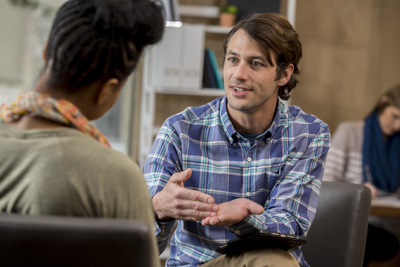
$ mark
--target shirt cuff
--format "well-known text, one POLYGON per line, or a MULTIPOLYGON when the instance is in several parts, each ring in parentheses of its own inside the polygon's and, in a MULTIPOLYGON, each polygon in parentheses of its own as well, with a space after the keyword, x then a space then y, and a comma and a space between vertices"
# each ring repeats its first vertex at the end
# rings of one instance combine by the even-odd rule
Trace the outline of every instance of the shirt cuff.
POLYGON ((163 236, 168 236, 169 234, 172 230, 175 224, 176 220, 173 220, 164 222, 160 221, 156 221, 154 224, 154 228, 156 236, 162 235, 163 236))

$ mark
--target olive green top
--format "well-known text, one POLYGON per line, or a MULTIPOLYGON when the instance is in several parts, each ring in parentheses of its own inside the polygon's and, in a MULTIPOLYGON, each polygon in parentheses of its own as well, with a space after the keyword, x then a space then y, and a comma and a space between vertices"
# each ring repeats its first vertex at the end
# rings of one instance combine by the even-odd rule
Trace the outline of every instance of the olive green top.
MULTIPOLYGON (((128 157, 101 144, 91 137, 85 135, 81 132, 72 128, 22 130, 0 123, 0 212, 28 214, 41 214, 88 217, 138 219, 147 222, 153 232, 154 214, 151 201, 145 181, 139 166, 128 157)), ((158 266, 158 250, 154 239, 155 262, 152 266, 158 266)))

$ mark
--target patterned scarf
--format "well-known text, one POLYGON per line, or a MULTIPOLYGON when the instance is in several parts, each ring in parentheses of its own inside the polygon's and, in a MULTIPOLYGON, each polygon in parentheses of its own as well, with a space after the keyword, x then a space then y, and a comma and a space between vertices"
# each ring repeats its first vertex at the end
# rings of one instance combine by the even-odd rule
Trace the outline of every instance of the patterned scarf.
POLYGON ((387 192, 395 192, 400 186, 400 133, 388 137, 385 141, 381 130, 376 112, 373 112, 365 121, 363 151, 363 172, 364 182, 368 181, 374 184, 378 188, 387 192))
POLYGON ((65 124, 71 127, 74 127, 86 134, 96 139, 104 145, 110 147, 110 145, 105 137, 98 128, 89 122, 87 118, 83 115, 75 105, 65 100, 57 100, 51 97, 47 94, 43 94, 32 91, 24 92, 18 95, 17 99, 10 105, 2 104, 0 107, 0 123, 7 122, 17 121, 24 115, 38 116, 61 123, 65 124))

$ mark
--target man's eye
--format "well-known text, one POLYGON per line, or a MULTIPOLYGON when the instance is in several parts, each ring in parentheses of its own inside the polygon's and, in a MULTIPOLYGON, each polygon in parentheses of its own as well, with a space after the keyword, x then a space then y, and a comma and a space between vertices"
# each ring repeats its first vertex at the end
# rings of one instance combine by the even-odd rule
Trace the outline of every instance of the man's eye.
POLYGON ((237 59, 235 58, 229 58, 228 60, 233 63, 236 63, 237 61, 237 59))
POLYGON ((255 67, 260 66, 261 66, 261 63, 256 61, 252 61, 252 66, 257 66, 255 67))

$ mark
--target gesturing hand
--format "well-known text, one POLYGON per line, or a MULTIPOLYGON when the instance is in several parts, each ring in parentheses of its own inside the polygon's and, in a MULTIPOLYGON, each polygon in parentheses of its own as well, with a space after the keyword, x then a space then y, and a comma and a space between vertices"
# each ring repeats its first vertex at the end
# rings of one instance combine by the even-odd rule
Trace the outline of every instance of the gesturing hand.
POLYGON ((217 212, 218 208, 213 197, 207 194, 197 191, 184 188, 183 182, 189 179, 192 173, 192 169, 188 169, 182 172, 173 174, 166 185, 163 190, 154 195, 152 201, 154 210, 157 216, 157 220, 164 221, 170 220, 171 218, 181 220, 201 220, 211 215, 212 212, 217 212))
POLYGON ((248 199, 241 198, 226 202, 218 205, 220 211, 212 213, 212 215, 202 220, 202 225, 225 226, 230 226, 234 224, 238 223, 242 221, 249 216, 253 214, 260 214, 264 213, 264 207, 248 199))

